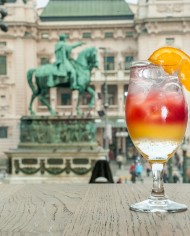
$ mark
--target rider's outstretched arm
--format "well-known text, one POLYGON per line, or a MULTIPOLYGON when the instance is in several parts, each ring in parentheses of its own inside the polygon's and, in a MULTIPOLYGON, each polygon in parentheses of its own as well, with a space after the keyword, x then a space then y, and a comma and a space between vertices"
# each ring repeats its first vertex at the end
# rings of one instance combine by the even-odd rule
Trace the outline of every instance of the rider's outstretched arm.
POLYGON ((75 47, 81 46, 85 44, 84 42, 78 42, 76 43, 71 45, 72 48, 77 48, 75 47))

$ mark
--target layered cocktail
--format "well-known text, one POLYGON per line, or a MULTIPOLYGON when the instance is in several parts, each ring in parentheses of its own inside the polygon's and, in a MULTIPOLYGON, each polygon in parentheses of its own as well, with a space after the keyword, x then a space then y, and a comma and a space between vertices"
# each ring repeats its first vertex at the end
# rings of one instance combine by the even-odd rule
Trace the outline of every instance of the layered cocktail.
POLYGON ((171 76, 164 73, 161 68, 159 68, 147 62, 141 63, 141 65, 137 64, 131 67, 131 80, 134 81, 131 86, 134 88, 129 88, 126 104, 126 116, 127 126, 130 136, 138 150, 143 156, 146 159, 150 162, 167 162, 168 158, 172 157, 174 153, 181 143, 183 139, 186 130, 188 114, 187 107, 181 86, 177 76, 171 76), (147 77, 154 73, 154 76, 157 76, 157 80, 147 77))
POLYGON ((163 174, 164 166, 167 162, 169 158, 173 156, 177 149, 183 141, 186 130, 188 118, 188 112, 187 105, 182 84, 182 82, 189 91, 190 89, 190 59, 188 55, 178 49, 167 47, 155 51, 149 59, 149 61, 138 61, 133 63, 130 69, 130 80, 126 102, 125 113, 127 126, 131 139, 138 150, 142 155, 151 165, 153 177, 153 186, 151 194, 147 200, 129 206, 131 210, 146 212, 174 212, 183 211, 187 209, 186 205, 169 200, 165 194, 163 184, 163 174))

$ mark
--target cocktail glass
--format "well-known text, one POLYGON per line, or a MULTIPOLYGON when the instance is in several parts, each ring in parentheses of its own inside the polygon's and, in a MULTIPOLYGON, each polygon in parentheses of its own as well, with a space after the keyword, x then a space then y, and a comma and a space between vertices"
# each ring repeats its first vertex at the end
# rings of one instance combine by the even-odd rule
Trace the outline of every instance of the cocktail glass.
POLYGON ((177 203, 168 199, 168 198, 165 194, 163 184, 163 173, 164 167, 167 162, 174 154, 179 146, 183 141, 187 125, 188 113, 186 101, 184 95, 182 86, 178 79, 177 75, 169 75, 160 67, 153 64, 147 61, 138 61, 132 63, 130 70, 130 79, 127 98, 126 99, 126 122, 129 134, 134 144, 139 152, 151 165, 153 177, 153 185, 151 195, 147 200, 131 205, 130 209, 135 211, 148 212, 178 212, 187 210, 187 205, 177 203))

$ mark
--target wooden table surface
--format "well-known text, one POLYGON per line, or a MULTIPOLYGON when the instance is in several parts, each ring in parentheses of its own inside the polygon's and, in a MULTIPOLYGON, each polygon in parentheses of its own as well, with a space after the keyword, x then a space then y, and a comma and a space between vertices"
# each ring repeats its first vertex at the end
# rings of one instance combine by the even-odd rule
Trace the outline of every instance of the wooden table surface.
POLYGON ((190 184, 165 184, 165 190, 170 199, 178 202, 185 203, 188 207, 187 212, 177 213, 138 213, 129 210, 129 205, 134 202, 144 200, 149 196, 151 188, 150 184, 142 184, 137 184, 46 184, 24 185, 12 185, 0 184, 0 235, 20 235, 24 236, 33 235, 40 235, 44 236, 49 235, 56 236, 60 235, 75 236, 88 236, 86 235, 103 236, 121 235, 123 236, 140 235, 144 236, 151 235, 168 236, 172 235, 177 236, 190 236, 190 184))

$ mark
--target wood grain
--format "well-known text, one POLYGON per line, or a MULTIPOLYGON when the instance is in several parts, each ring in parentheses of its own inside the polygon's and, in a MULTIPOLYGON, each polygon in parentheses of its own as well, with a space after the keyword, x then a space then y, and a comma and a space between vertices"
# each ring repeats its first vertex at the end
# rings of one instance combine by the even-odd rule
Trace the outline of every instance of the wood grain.
POLYGON ((58 185, 1 185, 0 198, 0 235, 57 235, 61 235, 67 223, 72 216, 74 212, 79 205, 85 193, 88 186, 77 186, 73 187, 72 185, 58 185))
POLYGON ((162 236, 160 235, 169 236, 186 236, 190 235, 190 216, 189 212, 190 206, 190 188, 189 184, 166 184, 165 187, 166 192, 170 199, 186 204, 189 208, 186 212, 178 213, 137 213, 129 210, 129 205, 137 201, 142 201, 148 197, 151 189, 151 185, 141 184, 62 184, 16 185, 1 185, 0 186, 0 236, 25 236, 40 235, 44 236, 48 235, 59 236, 113 236, 127 236, 145 236, 149 235, 162 236))
MULTIPOLYGON (((151 186, 136 184, 132 185, 104 185, 90 186, 84 198, 81 203, 79 208, 75 212, 71 222, 66 227, 63 234, 64 236, 71 235, 73 236, 86 235, 99 235, 112 236, 119 235, 123 236, 128 235, 146 236, 147 235, 160 235, 165 236, 176 235, 174 236, 183 235, 185 236, 190 235, 190 217, 189 210, 185 212, 181 213, 137 213, 129 210, 129 205, 137 201, 145 200, 150 195, 151 186)), ((188 196, 190 192, 189 185, 173 185, 165 187, 172 200, 180 201, 190 206, 190 201, 188 196)))

